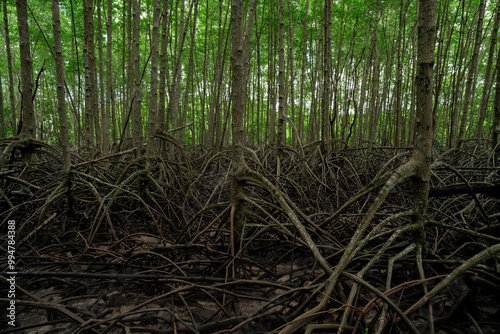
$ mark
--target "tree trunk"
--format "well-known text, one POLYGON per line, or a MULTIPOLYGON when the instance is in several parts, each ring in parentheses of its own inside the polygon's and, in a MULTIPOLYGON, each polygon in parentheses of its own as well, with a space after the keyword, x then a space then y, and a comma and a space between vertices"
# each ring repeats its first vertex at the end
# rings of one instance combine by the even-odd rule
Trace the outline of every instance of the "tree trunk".
MULTIPOLYGON (((106 106, 106 102, 104 98, 104 66, 103 53, 102 38, 98 38, 99 72, 99 82, 100 90, 99 88, 100 96, 99 100, 100 102, 99 109, 102 114, 102 143, 101 143, 104 154, 108 154, 110 142, 109 137, 110 119, 110 115, 109 110, 106 106)), ((97 3, 98 25, 98 36, 103 36, 102 22, 101 7, 101 0, 98 0, 97 3)), ((108 46, 111 44, 111 41, 107 40, 108 46)))
POLYGON ((5 117, 4 102, 2 78, 1 73, 0 76, 0 138, 2 138, 6 137, 6 130, 5 117))
POLYGON ((483 21, 485 12, 485 0, 481 0, 479 6, 479 11, 477 23, 476 32, 475 43, 468 75, 465 92, 460 127, 456 145, 458 147, 462 146, 465 135, 468 119, 469 108, 471 99, 472 91, 473 81, 477 74, 477 70, 479 58, 479 50, 481 45, 483 21))
MULTIPOLYGON (((271 56, 268 59, 268 85, 269 105, 267 109, 268 111, 268 122, 268 143, 272 145, 276 144, 276 73, 275 55, 276 45, 276 33, 274 27, 270 32, 269 37, 268 48, 270 51, 271 56)), ((273 1, 271 5, 271 22, 274 22, 275 9, 275 2, 273 1)))
POLYGON ((99 114, 97 102, 97 88, 95 56, 94 35, 93 12, 93 0, 84 0, 84 34, 85 44, 84 55, 85 77, 85 132, 88 152, 94 152, 94 147, 98 153, 99 149, 99 143, 101 137, 99 133, 99 114))
POLYGON ((238 177, 246 163, 245 163, 243 147, 244 145, 244 130, 245 94, 246 78, 244 73, 243 44, 243 31, 244 26, 243 9, 244 5, 242 0, 232 0, 231 5, 231 21, 232 43, 231 59, 232 75, 232 89, 231 93, 232 107, 232 126, 233 148, 232 158, 233 164, 231 187, 231 203, 232 207, 231 211, 232 233, 235 233, 232 238, 232 251, 234 255, 239 243, 244 222, 244 212, 243 187, 242 183, 238 181, 238 177))
MULTIPOLYGON (((295 78, 294 71, 294 64, 293 41, 294 33, 293 29, 294 23, 293 25, 292 6, 291 1, 287 0, 288 9, 289 15, 289 42, 288 49, 289 53, 288 58, 288 72, 289 80, 287 83, 287 85, 289 81, 290 92, 290 98, 286 97, 287 104, 290 103, 291 107, 291 122, 294 126, 296 124, 295 105, 295 87, 294 82, 295 78)), ((297 140, 296 135, 296 131, 290 129, 292 137, 291 145, 295 145, 297 140)), ((288 89, 286 89, 286 94, 288 94, 288 89)))
MULTIPOLYGON (((206 121, 206 116, 207 94, 207 80, 208 61, 207 61, 209 49, 208 50, 209 21, 207 18, 205 21, 205 30, 203 47, 204 51, 203 56, 203 62, 202 85, 202 91, 200 96, 201 116, 201 123, 199 136, 200 146, 203 147, 206 145, 207 130, 206 121)), ((205 10, 208 14, 210 6, 210 1, 206 0, 205 10)))
POLYGON ((57 98, 57 105, 61 138, 62 155, 65 173, 69 173, 71 164, 69 141, 69 133, 66 108, 65 91, 65 76, 64 63, 62 51, 61 32, 59 6, 59 0, 52 0, 52 22, 53 26, 54 48, 56 68, 57 98))
POLYGON ((159 25, 161 10, 160 0, 154 0, 153 5, 153 23, 151 49, 151 81, 149 101, 148 126, 148 137, 146 149, 146 170, 150 170, 154 153, 155 146, 154 145, 154 137, 158 120, 157 107, 158 109, 158 69, 159 47, 159 25))
MULTIPOLYGON (((176 45, 178 42, 177 53, 175 56, 175 63, 173 73, 173 77, 171 86, 169 90, 169 94, 170 98, 167 112, 170 117, 172 126, 174 129, 177 127, 180 110, 180 96, 181 84, 180 86, 182 67, 182 53, 183 55, 185 37, 191 14, 194 2, 194 0, 191 2, 188 13, 186 18, 186 22, 184 22, 184 0, 181 0, 181 10, 180 31, 177 36, 176 45)), ((185 138, 181 138, 181 133, 177 136, 182 144, 185 138)))
POLYGON ((414 183, 413 188, 413 206, 414 222, 420 226, 419 233, 417 240, 421 245, 425 244, 424 224, 427 218, 427 214, 430 174, 430 167, 432 160, 433 118, 433 72, 436 24, 436 0, 419 0, 418 23, 418 47, 416 81, 416 108, 415 133, 413 154, 411 159, 417 162, 417 172, 413 179, 414 183))
POLYGON ((325 1, 325 4, 323 18, 324 43, 323 58, 323 87, 321 101, 321 143, 323 153, 329 152, 330 130, 330 116, 331 80, 332 65, 331 36, 332 14, 332 1, 325 1))
POLYGON ((256 48, 257 76, 257 91, 256 104, 257 102, 256 109, 256 142, 259 147, 261 142, 265 139, 262 138, 262 128, 263 124, 262 121, 261 108, 262 104, 261 87, 261 76, 262 78, 261 69, 261 50, 260 48, 262 29, 263 26, 260 26, 260 31, 259 29, 257 16, 255 16, 256 43, 256 48))
MULTIPOLYGON (((371 65, 372 59, 372 51, 373 47, 371 42, 369 49, 369 52, 363 69, 363 73, 361 85, 360 90, 360 99, 357 111, 358 125, 356 134, 358 143, 361 147, 364 139, 364 127, 363 123, 364 119, 364 109, 365 101, 367 93, 367 87, 368 77, 371 65)), ((368 25, 367 27, 367 32, 366 37, 365 48, 367 48, 369 44, 368 43, 368 25)), ((372 41, 373 39, 373 34, 375 34, 375 29, 372 32, 372 41)))
POLYGON ((497 77, 496 78, 496 83, 494 99, 493 111, 494 111, 493 115, 492 138, 492 147, 496 153, 500 152, 500 49, 497 54, 496 73, 497 77))
MULTIPOLYGON (((112 42, 113 44, 112 27, 113 20, 112 13, 113 8, 112 4, 112 0, 107 0, 107 19, 106 23, 107 45, 107 55, 106 68, 107 72, 106 81, 106 86, 107 90, 106 97, 106 115, 108 124, 110 115, 112 120, 112 135, 113 143, 116 143, 118 137, 117 134, 117 127, 115 107, 114 100, 113 85, 112 66, 112 42)), ((105 137, 103 148, 104 152, 108 152, 110 148, 109 142, 109 138, 105 137)))
POLYGON ((284 0, 279 0, 279 44, 278 55, 279 59, 278 64, 278 104, 278 123, 277 146, 277 175, 280 176, 280 164, 281 160, 282 146, 286 144, 286 122, 285 124, 286 102, 285 73, 284 54, 284 0))
POLYGON ((456 55, 453 66, 457 69, 453 74, 452 93, 451 104, 449 108, 450 110, 450 126, 448 138, 448 147, 456 147, 458 140, 457 140, 459 128, 459 99, 462 93, 462 87, 461 85, 463 77, 462 65, 465 57, 466 57, 466 51, 469 46, 469 40, 470 32, 467 33, 468 37, 464 37, 467 29, 467 24, 469 11, 465 9, 466 1, 462 0, 462 12, 461 25, 459 35, 458 47, 456 51, 456 55))
POLYGON ((377 3, 375 18, 375 21, 373 29, 372 38, 370 45, 370 58, 373 65, 372 70, 372 83, 370 89, 371 94, 370 103, 369 118, 369 122, 367 122, 368 128, 368 141, 370 149, 375 143, 378 123, 378 118, 377 101, 380 95, 379 90, 379 64, 377 56, 378 23, 379 23, 381 8, 380 0, 377 3))
MULTIPOLYGON (((128 117, 130 117, 129 112, 130 108, 134 109, 133 108, 133 98, 135 90, 134 79, 135 78, 134 71, 134 58, 132 50, 134 45, 133 40, 132 26, 133 16, 132 12, 133 0, 125 0, 127 3, 127 40, 123 42, 128 46, 127 51, 127 91, 128 103, 126 104, 127 108, 123 108, 122 115, 123 122, 122 123, 124 127, 126 127, 124 134, 124 138, 131 138, 131 130, 132 126, 127 126, 129 121, 128 117)), ((134 146, 135 142, 131 145, 134 146)))
MULTIPOLYGON (((179 28, 176 38, 177 51, 173 71, 173 76, 171 86, 169 90, 169 95, 168 114, 171 121, 171 127, 174 129, 178 127, 178 121, 180 110, 180 88, 181 90, 180 80, 182 65, 182 54, 184 50, 183 46, 184 42, 185 31, 184 26, 184 0, 182 0, 180 5, 181 9, 179 28)), ((180 139, 179 135, 175 136, 180 139)))
POLYGON ((222 98, 225 89, 225 85, 223 85, 224 75, 224 71, 227 48, 227 44, 230 39, 228 38, 224 39, 224 32, 226 30, 229 11, 225 11, 224 20, 222 24, 223 8, 223 1, 220 1, 219 6, 218 43, 216 56, 214 73, 215 81, 212 86, 210 107, 208 125, 208 139, 207 141, 209 149, 215 148, 218 144, 222 146, 221 124, 225 123, 227 118, 222 116, 224 115, 222 105, 224 102, 222 98))
MULTIPOLYGON (((29 29, 27 15, 27 0, 16 0, 17 15, 18 21, 19 45, 21 72, 21 120, 22 124, 20 133, 21 137, 30 139, 35 137, 35 121, 33 99, 32 60, 30 50, 29 29)), ((25 181, 29 181, 31 165, 32 148, 29 146, 21 150, 22 160, 26 167, 22 177, 25 181)), ((29 193, 29 190, 23 186, 21 192, 29 193)))
POLYGON ((9 97, 11 116, 12 132, 12 136, 17 135, 17 126, 16 107, 14 91, 13 75, 13 71, 12 66, 13 62, 11 54, 11 47, 10 42, 9 27, 7 11, 7 0, 3 0, 3 10, 5 34, 5 39, 7 55, 8 77, 9 97))
POLYGON ((166 88, 167 46, 168 43, 167 36, 169 36, 170 30, 170 25, 168 25, 168 32, 167 29, 167 24, 168 4, 168 0, 163 0, 162 19, 162 27, 161 50, 160 62, 159 93, 158 120, 160 129, 167 131, 166 120, 166 88))
MULTIPOLYGON (((437 57, 435 71, 437 73, 434 91, 434 105, 433 107, 434 127, 436 131, 437 127, 437 113, 440 101, 441 100, 448 100, 441 98, 442 87, 448 78, 446 74, 449 70, 448 65, 448 51, 450 47, 453 34, 453 27, 455 26, 459 11, 458 8, 453 17, 453 21, 449 21, 449 4, 450 0, 439 3, 444 7, 443 14, 439 15, 437 25, 439 28, 437 45, 438 45, 437 57), (444 42, 446 33, 448 33, 446 44, 444 42)), ((440 117, 442 122, 440 127, 442 130, 442 135, 444 138, 444 131, 448 125, 444 125, 445 117, 440 117)), ((440 114, 441 115, 445 114, 446 108, 443 109, 440 114)), ((444 107, 448 104, 444 103, 444 107)))
POLYGON ((19 42, 21 73, 22 115, 22 122, 21 135, 30 138, 34 138, 35 132, 35 122, 33 100, 32 101, 33 91, 32 68, 32 61, 30 49, 29 30, 27 15, 27 0, 16 0, 17 15, 18 19, 19 42))
POLYGON ((395 85, 395 107, 394 105, 395 113, 395 129, 393 141, 395 147, 399 147, 402 140, 404 143, 404 136, 401 131, 402 125, 402 82, 403 62, 402 58, 404 58, 402 54, 402 36, 405 30, 405 19, 408 8, 410 1, 407 1, 406 6, 404 6, 404 0, 401 0, 400 5, 399 29, 396 43, 397 60, 396 82, 395 85))
MULTIPOLYGON (((244 0, 232 0, 231 7, 231 32, 232 41, 231 56, 232 78, 231 100, 232 106, 232 136, 233 140, 232 159, 232 173, 230 199, 231 203, 232 253, 234 255, 239 245, 244 222, 244 202, 243 183, 239 180, 246 166, 244 155, 244 124, 247 72, 248 53, 244 50, 249 47, 253 20, 248 21, 245 39, 244 36, 244 0)), ((257 1, 253 0, 250 5, 250 12, 254 14, 257 1)))
POLYGON ((306 0, 305 9, 305 13, 303 30, 302 51, 301 68, 300 91, 299 109, 298 122, 298 126, 299 140, 301 141, 305 138, 303 137, 304 129, 304 92, 305 74, 307 62, 307 47, 308 25, 309 0, 306 0))
POLYGON ((133 37, 134 59, 134 88, 132 116, 132 132, 133 144, 136 149, 136 154, 137 158, 141 157, 143 152, 142 146, 143 138, 142 115, 141 107, 142 103, 141 77, 140 64, 140 0, 133 0, 133 37))
MULTIPOLYGON (((189 58, 188 62, 188 66, 186 80, 186 84, 184 93, 183 110, 181 118, 181 123, 183 127, 186 124, 188 111, 189 98, 190 92, 192 96, 193 94, 192 89, 194 62, 195 43, 195 34, 197 18, 198 10, 198 1, 194 6, 194 13, 192 23, 190 30, 189 58)), ((185 141, 186 128, 184 127, 179 131, 181 142, 185 141)), ((193 124, 192 139, 194 139, 194 124, 193 124)), ((195 145, 194 140, 192 143, 193 147, 195 145)), ((192 109, 195 107, 193 104, 192 109)), ((193 122, 195 121, 193 116, 193 122)))
POLYGON ((317 124, 318 96, 321 91, 321 86, 319 78, 319 73, 321 69, 322 58, 323 44, 323 39, 324 29, 318 28, 318 24, 315 19, 315 25, 317 34, 316 52, 315 63, 314 68, 311 75, 311 108, 307 132, 308 134, 308 142, 312 142, 319 139, 318 135, 320 131, 317 124))
POLYGON ((500 20, 500 1, 497 1, 496 14, 493 28, 491 32, 490 41, 490 46, 488 54, 488 59, 485 74, 484 81, 480 103, 479 113, 478 120, 475 133, 475 138, 483 138, 484 134, 484 124, 488 102, 490 94, 490 90, 492 81, 492 75, 491 70, 493 65, 493 61, 497 39, 498 32, 500 20))

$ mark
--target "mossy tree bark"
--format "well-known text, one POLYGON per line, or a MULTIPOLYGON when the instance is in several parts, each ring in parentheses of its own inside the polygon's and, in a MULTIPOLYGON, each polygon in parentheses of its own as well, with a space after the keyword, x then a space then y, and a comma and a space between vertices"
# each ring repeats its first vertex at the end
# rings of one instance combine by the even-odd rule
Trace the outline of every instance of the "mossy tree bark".
POLYGON ((255 11, 257 1, 252 0, 250 6, 250 17, 247 22, 246 35, 244 39, 244 29, 245 25, 244 14, 245 0, 232 0, 231 7, 231 17, 232 43, 231 56, 232 78, 231 105, 232 103, 232 135, 233 139, 232 162, 232 174, 230 198, 231 202, 232 250, 233 254, 238 246, 244 223, 244 204, 243 181, 241 180, 247 167, 244 156, 244 126, 245 104, 247 74, 248 50, 250 41, 253 22, 252 18, 255 11))
POLYGON ((413 177, 414 185, 414 200, 413 204, 414 220, 420 227, 419 243, 421 243, 425 240, 424 229, 424 224, 427 214, 429 188, 430 170, 432 158, 433 122, 433 71, 436 30, 436 0, 419 0, 418 28, 418 47, 416 81, 416 111, 414 145, 413 154, 411 160, 417 162, 417 174, 413 177))

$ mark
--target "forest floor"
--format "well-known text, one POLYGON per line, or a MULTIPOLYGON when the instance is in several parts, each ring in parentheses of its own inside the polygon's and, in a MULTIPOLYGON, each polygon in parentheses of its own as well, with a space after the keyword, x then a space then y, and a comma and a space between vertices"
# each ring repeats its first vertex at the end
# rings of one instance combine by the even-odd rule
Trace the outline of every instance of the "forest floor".
MULTIPOLYGON (((69 192, 62 184, 64 177, 58 152, 42 148, 35 158, 29 181, 22 181, 23 167, 15 154, 1 164, 0 231, 1 275, 0 294, 1 306, 0 333, 260 333, 275 332, 319 303, 328 276, 294 228, 289 215, 268 191, 251 184, 246 185, 246 222, 239 250, 234 256, 231 251, 230 150, 215 154, 196 148, 171 150, 155 163, 150 175, 141 171, 144 161, 134 159, 132 150, 102 159, 83 158, 73 151, 73 166, 69 192), (6 279, 15 270, 16 327, 9 326, 5 311, 10 283, 6 279), (15 266, 9 269, 8 228, 15 225, 15 266)), ((358 278, 365 283, 348 303, 348 297, 355 284, 351 276, 342 276, 329 300, 326 310, 319 312, 301 332, 312 333, 333 333, 344 320, 344 333, 374 333, 382 316, 385 320, 384 333, 407 333, 412 331, 396 312, 396 308, 404 312, 453 272, 461 273, 423 306, 406 315, 419 333, 500 333, 500 256, 496 254, 460 272, 459 267, 484 250, 500 243, 500 169, 490 151, 471 144, 458 152, 435 146, 433 159, 444 164, 434 164, 432 172, 428 223, 426 227, 427 251, 422 255, 423 279, 416 263, 416 251, 409 247, 414 236, 400 228, 412 223, 412 185, 409 179, 393 189, 378 210, 368 231, 379 225, 380 230, 363 244, 344 272, 356 275, 370 262, 370 267, 358 278), (377 291, 382 291, 394 304, 387 311, 377 291), (388 269, 393 264, 392 276, 388 280, 388 269)), ((333 269, 377 194, 378 188, 355 201, 331 221, 327 220, 361 189, 383 173, 393 170, 408 160, 412 150, 387 148, 335 150, 326 158, 313 143, 302 150, 285 149, 279 178, 276 174, 275 148, 256 149, 246 156, 248 165, 267 179, 285 194, 323 257, 333 269)))

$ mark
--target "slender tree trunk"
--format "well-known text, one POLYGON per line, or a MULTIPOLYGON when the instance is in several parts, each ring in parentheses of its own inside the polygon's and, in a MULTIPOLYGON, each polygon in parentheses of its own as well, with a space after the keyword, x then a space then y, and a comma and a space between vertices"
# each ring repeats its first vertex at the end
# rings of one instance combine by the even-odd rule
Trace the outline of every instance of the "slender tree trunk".
POLYGON ((170 24, 167 32, 167 19, 169 3, 168 0, 163 0, 162 19, 162 30, 161 47, 160 66, 159 89, 158 121, 160 129, 167 131, 166 120, 166 115, 165 111, 166 101, 166 90, 167 50, 168 38, 170 30, 170 24))
MULTIPOLYGON (((77 125, 76 129, 78 136, 78 147, 82 148, 83 141, 82 137, 83 137, 81 126, 81 119, 80 115, 81 105, 81 95, 82 88, 81 83, 81 79, 80 60, 76 28, 74 10, 73 2, 74 1, 70 0, 72 32, 73 32, 72 41, 74 45, 74 52, 73 59, 76 60, 76 75, 78 79, 77 91, 74 87, 73 92, 73 96, 75 96, 75 103, 74 114, 75 122, 77 125)), ((74 82, 75 80, 75 74, 73 74, 74 82)), ((75 84, 72 86, 75 87, 75 84)))
POLYGON ((323 18, 323 28, 325 40, 324 43, 323 58, 323 88, 321 102, 321 135, 322 151, 325 153, 329 151, 330 131, 330 109, 331 87, 332 59, 331 42, 332 9, 332 1, 325 1, 325 4, 323 18))
MULTIPOLYGON (((416 88, 415 90, 416 83, 415 79, 416 67, 415 62, 412 62, 411 71, 411 80, 408 84, 410 88, 409 90, 410 92, 409 120, 408 123, 408 144, 413 146, 413 142, 415 133, 415 113, 416 108, 415 104, 416 104, 415 98, 416 94, 416 88)), ((416 41, 416 35, 414 32, 412 35, 412 59, 416 59, 416 51, 417 46, 416 41)))
POLYGON ((93 12, 93 0, 84 0, 84 36, 85 42, 84 57, 86 89, 85 98, 85 105, 86 121, 85 121, 87 148, 90 152, 94 152, 94 147, 96 152, 100 152, 100 141, 101 137, 99 131, 99 125, 100 121, 97 100, 97 90, 96 69, 95 56, 94 35, 93 12))
MULTIPOLYGON (((100 112, 102 115, 102 143, 101 143, 104 154, 106 154, 109 152, 109 148, 110 142, 109 138, 110 118, 109 109, 107 109, 104 97, 104 68, 103 51, 102 38, 98 38, 99 74, 99 91, 100 95, 99 100, 100 103, 99 108, 100 112)), ((101 7, 101 0, 98 0, 97 3, 98 27, 98 36, 103 36, 102 22, 101 7)), ((111 44, 108 40, 108 45, 111 44)))
POLYGON ((210 95, 211 100, 208 118, 208 134, 207 142, 209 149, 215 148, 218 144, 222 144, 222 142, 219 143, 220 138, 221 126, 225 119, 221 110, 222 99, 222 95, 224 88, 223 84, 225 61, 225 56, 229 39, 229 38, 224 39, 224 32, 226 29, 227 24, 228 12, 224 14, 224 23, 222 19, 223 15, 223 1, 220 1, 219 4, 218 41, 214 72, 215 82, 213 83, 210 95))
MULTIPOLYGON (((30 139, 35 137, 35 120, 33 100, 32 60, 30 50, 30 40, 27 13, 27 0, 16 0, 19 40, 19 45, 21 72, 21 120, 22 124, 20 136, 30 139)), ((27 167, 21 178, 29 182, 33 149, 29 146, 21 150, 22 162, 27 167)), ((29 193, 29 190, 23 187, 21 192, 29 193)))
MULTIPOLYGON (((448 21, 449 4, 450 0, 439 3, 444 7, 444 12, 438 16, 438 21, 437 26, 439 27, 438 40, 437 42, 438 46, 436 65, 436 80, 434 96, 434 109, 433 113, 435 130, 438 128, 437 123, 438 109, 441 98, 443 84, 448 80, 448 76, 446 74, 448 71, 448 51, 450 47, 453 34, 453 27, 455 26, 459 11, 457 8, 453 17, 453 21, 448 21), (447 33, 448 34, 446 44, 444 42, 447 33)), ((444 123, 445 117, 439 117, 442 122, 440 127, 444 134, 444 130, 448 127, 444 123)), ((439 114, 443 115, 444 111, 439 114)), ((446 102, 443 106, 447 106, 446 102)))
MULTIPOLYGON (((269 36, 268 47, 271 55, 268 59, 268 76, 269 80, 268 87, 269 101, 270 99, 268 110, 268 143, 272 145, 276 144, 276 77, 276 73, 275 75, 276 67, 275 61, 276 39, 276 33, 274 27, 270 32, 269 36)), ((275 2, 273 1, 271 5, 271 22, 274 22, 275 8, 275 2)))
POLYGON ((6 127, 5 116, 4 103, 3 98, 4 100, 3 91, 2 76, 0 73, 0 138, 4 138, 6 135, 7 130, 6 127))
POLYGON ((285 81, 284 46, 284 0, 279 0, 279 46, 278 55, 279 59, 278 64, 278 86, 279 94, 278 104, 278 121, 277 154, 277 175, 280 176, 280 164, 281 160, 282 146, 286 144, 286 126, 285 120, 286 114, 286 94, 285 81))
POLYGON ((377 5, 376 10, 374 27, 373 28, 372 39, 370 45, 370 53, 371 63, 373 64, 372 71, 372 83, 370 89, 371 94, 370 103, 369 117, 368 128, 368 139, 369 147, 371 147, 375 144, 377 128, 378 124, 378 118, 377 101, 380 95, 379 90, 379 64, 377 54, 378 25, 379 22, 381 9, 380 1, 377 1, 377 5))
MULTIPOLYGON (((369 52, 364 66, 362 80, 360 90, 360 98, 359 105, 357 109, 358 118, 357 135, 357 140, 359 145, 362 145, 364 138, 364 127, 363 123, 364 119, 364 109, 365 101, 367 93, 367 88, 368 77, 372 61, 372 50, 374 46, 373 43, 370 43, 369 52)), ((365 48, 369 47, 368 46, 368 27, 367 30, 365 48)), ((375 29, 372 32, 372 41, 375 33, 375 29)))
POLYGON ((231 53, 232 81, 232 89, 231 93, 232 107, 232 126, 233 148, 232 158, 233 164, 231 187, 231 213, 232 231, 236 234, 232 238, 232 251, 234 255, 240 240, 244 222, 244 214, 243 185, 238 179, 246 163, 244 157, 244 124, 245 102, 245 90, 246 82, 245 78, 243 52, 244 47, 243 32, 244 26, 243 9, 244 5, 242 0, 232 0, 231 5, 231 15, 232 49, 231 53))
MULTIPOLYGON (((339 25, 340 25, 340 30, 338 38, 338 42, 335 47, 336 51, 335 68, 331 64, 331 72, 333 76, 332 91, 329 96, 329 101, 333 97, 333 106, 331 101, 329 106, 333 108, 331 113, 329 111, 329 125, 330 139, 336 138, 339 133, 337 125, 341 123, 338 117, 341 92, 339 92, 339 83, 341 79, 343 70, 343 65, 341 68, 342 61, 341 61, 343 54, 342 50, 344 49, 343 45, 346 23, 346 19, 345 2, 342 5, 342 12, 339 25)), ((330 21, 330 45, 332 40, 331 33, 331 18, 330 21)), ((329 49, 331 60, 331 46, 329 49)), ((334 149, 334 144, 332 144, 330 148, 334 149)))
MULTIPOLYGON (((208 48, 209 22, 208 16, 205 20, 205 27, 204 42, 203 46, 204 50, 203 59, 202 87, 202 91, 200 96, 201 116, 201 122, 199 138, 200 138, 200 146, 203 147, 206 145, 207 139, 206 115, 207 95, 207 77, 208 61, 207 61, 209 49, 208 48)), ((210 1, 206 0, 205 10, 208 14, 210 10, 210 1)))
POLYGON ((462 66, 464 59, 466 56, 466 50, 468 49, 470 32, 469 32, 467 37, 463 37, 466 33, 469 10, 465 10, 466 1, 464 0, 462 2, 461 29, 460 27, 458 46, 454 63, 454 67, 457 69, 453 75, 453 79, 452 88, 453 86, 450 110, 450 128, 448 138, 448 143, 449 147, 456 147, 458 142, 459 120, 459 98, 462 93, 462 83, 463 75, 462 66))
MULTIPOLYGON (((107 90, 106 97, 106 122, 109 124, 110 116, 112 120, 112 135, 113 143, 116 143, 118 137, 117 134, 117 128, 116 117, 113 88, 112 63, 112 50, 113 38, 112 31, 113 33, 112 25, 113 21, 112 12, 113 9, 112 0, 107 0, 107 18, 106 25, 107 43, 106 80, 106 86, 107 90)), ((104 152, 108 152, 110 148, 109 141, 109 132, 106 137, 107 130, 104 131, 105 136, 105 140, 103 142, 103 148, 104 152)), ((107 127, 109 130, 109 125, 107 127)))
POLYGON ((500 49, 497 54, 496 73, 496 82, 494 99, 493 112, 492 140, 492 147, 498 155, 500 151, 500 49))
POLYGON ((134 147, 137 149, 136 154, 138 158, 142 156, 143 152, 142 146, 143 138, 142 115, 142 99, 140 61, 140 14, 141 16, 140 7, 140 0, 133 0, 133 36, 134 58, 134 96, 132 114, 132 135, 134 147))
POLYGON ((477 70, 479 58, 479 50, 481 45, 482 35, 483 22, 485 11, 485 0, 481 0, 479 6, 479 11, 477 23, 476 32, 475 43, 468 75, 465 91, 464 102, 463 106, 459 132, 456 145, 457 147, 461 146, 465 137, 465 134, 468 121, 469 108, 471 99, 473 82, 477 74, 477 70))
POLYGON ((380 140, 381 140, 382 145, 386 145, 392 141, 390 128, 388 129, 390 125, 390 107, 389 107, 394 97, 389 95, 390 86, 391 82, 393 65, 394 61, 394 49, 390 48, 386 53, 386 57, 387 61, 385 66, 384 77, 382 81, 383 85, 382 96, 378 101, 377 106, 375 109, 375 122, 379 121, 382 115, 383 119, 384 119, 382 128, 377 125, 376 126, 375 134, 372 134, 372 138, 375 142, 376 140, 377 133, 382 133, 380 140))
MULTIPOLYGON (((291 120, 292 124, 296 125, 295 104, 295 87, 294 83, 295 79, 294 68, 293 38, 294 37, 292 9, 291 1, 287 0, 288 9, 289 25, 289 30, 288 61, 288 70, 289 82, 288 80, 290 89, 286 89, 286 95, 290 90, 290 98, 286 97, 286 102, 290 104, 291 112, 291 120)), ((292 137, 292 145, 296 145, 295 144, 297 140, 296 136, 296 132, 292 129, 290 129, 292 137)))
POLYGON ((395 147, 399 147, 402 139, 404 143, 404 136, 401 131, 402 125, 402 76, 403 68, 402 41, 402 37, 405 32, 405 21, 406 15, 410 1, 407 1, 406 6, 404 6, 404 0, 401 0, 400 4, 399 27, 396 45, 397 59, 397 69, 396 73, 395 94, 395 131, 393 141, 395 147))
MULTIPOLYGON (((194 58, 193 54, 195 49, 195 33, 196 25, 198 10, 198 2, 197 0, 194 6, 194 13, 190 33, 189 56, 187 73, 186 80, 186 87, 184 93, 183 111, 181 118, 181 124, 185 125, 187 121, 188 108, 189 100, 189 94, 193 92, 191 88, 193 80, 194 58)), ((180 131, 180 137, 182 142, 186 141, 185 140, 185 132, 186 128, 184 126, 180 131)), ((194 145, 194 141, 192 144, 194 145)), ((193 120, 194 123, 194 117, 193 120)))
MULTIPOLYGON (((82 135, 79 109, 80 111, 80 100, 81 86, 80 75, 79 70, 80 66, 78 63, 76 70, 72 70, 72 77, 73 81, 72 86, 72 94, 75 100, 75 104, 71 114, 71 122, 73 130, 74 136, 74 146, 81 148, 82 146, 82 135)), ((79 58, 78 53, 76 46, 76 38, 74 35, 72 38, 72 60, 78 62, 79 58)))
POLYGON ((303 29, 302 50, 301 68, 300 91, 299 109, 298 122, 298 126, 299 138, 302 142, 303 138, 304 128, 304 92, 305 76, 307 61, 307 47, 308 25, 309 0, 306 0, 305 9, 305 13, 303 29))
POLYGON ((484 123, 486 116, 486 111, 490 94, 490 90, 492 81, 492 75, 491 70, 493 66, 493 61, 497 39, 498 32, 500 20, 500 1, 497 1, 496 14, 493 28, 491 32, 490 39, 490 46, 488 54, 488 59, 485 74, 484 81, 480 103, 479 113, 478 120, 475 133, 475 138, 483 138, 484 134, 484 123))
POLYGON ((158 121, 158 116, 157 112, 158 104, 158 69, 159 47, 159 25, 161 10, 160 0, 154 0, 153 5, 153 24, 151 44, 151 81, 149 101, 148 126, 148 137, 146 151, 146 170, 150 171, 155 148, 154 143, 154 137, 158 121))
POLYGON ((262 30, 262 25, 259 30, 257 15, 255 17, 256 43, 257 71, 257 84, 256 111, 256 141, 259 146, 262 140, 263 140, 262 135, 262 125, 263 127, 262 121, 261 108, 262 104, 261 97, 261 51, 260 47, 262 30))
MULTIPOLYGON (((178 127, 178 123, 180 111, 180 94, 181 86, 180 81, 182 65, 182 54, 184 50, 183 46, 184 44, 185 29, 184 28, 184 0, 181 0, 180 8, 181 8, 180 18, 180 22, 178 26, 178 33, 176 36, 176 42, 177 48, 176 61, 174 66, 172 83, 170 88, 169 95, 168 113, 171 121, 171 125, 174 129, 178 127)), ((182 142, 184 141, 184 138, 180 138, 180 134, 176 134, 178 139, 182 142)))
MULTIPOLYGON (((170 98, 167 111, 170 116, 172 124, 172 129, 177 127, 180 111, 180 93, 181 87, 180 83, 181 79, 182 63, 182 53, 183 55, 185 37, 191 14, 194 2, 194 0, 191 2, 186 20, 184 23, 184 0, 181 0, 181 10, 180 31, 177 37, 176 44, 178 44, 177 52, 176 57, 174 68, 173 77, 171 86, 169 90, 169 94, 170 98)), ((179 133, 178 138, 182 144, 184 142, 184 138, 181 138, 182 133, 179 133)))
POLYGON ((27 0, 16 0, 16 4, 18 20, 19 44, 20 53, 21 75, 22 110, 22 122, 21 135, 30 138, 34 138, 35 134, 35 122, 34 107, 32 98, 33 94, 32 63, 30 48, 29 29, 27 15, 27 0))
POLYGON ((94 145, 93 122, 93 118, 91 98, 91 87, 90 72, 88 56, 88 50, 87 45, 88 44, 84 43, 83 54, 83 60, 85 80, 85 98, 84 121, 84 133, 86 148, 90 153, 93 149, 94 145))
POLYGON ((120 102, 121 108, 118 108, 117 113, 118 139, 120 142, 123 141, 125 134, 123 127, 123 123, 125 122, 125 110, 129 104, 128 85, 127 60, 128 50, 125 45, 131 43, 125 43, 126 37, 127 28, 128 24, 127 15, 127 9, 129 1, 125 0, 123 1, 122 20, 122 34, 121 38, 122 46, 121 71, 121 97, 120 102))
MULTIPOLYGON (((124 121, 122 122, 123 126, 127 128, 124 134, 125 138, 131 138, 132 130, 128 119, 131 115, 128 114, 131 106, 133 110, 133 98, 135 90, 134 80, 135 76, 134 67, 134 58, 132 50, 134 46, 132 29, 133 23, 133 16, 132 12, 133 0, 125 0, 127 3, 127 40, 123 42, 128 46, 127 51, 127 93, 128 99, 127 108, 124 108, 122 114, 122 118, 124 121)), ((131 145, 134 146, 135 142, 131 145)))
POLYGON ((14 137, 17 133, 17 124, 16 107, 14 91, 13 71, 12 66, 13 62, 11 52, 10 38, 8 18, 7 11, 7 0, 3 0, 3 14, 5 33, 5 40, 7 55, 8 78, 9 96, 10 109, 11 113, 12 133, 14 137))
MULTIPOLYGON (((321 129, 318 126, 317 116, 318 112, 318 96, 321 91, 321 86, 319 78, 319 74, 321 70, 322 57, 323 45, 323 39, 324 29, 319 28, 318 25, 317 20, 315 20, 315 24, 317 35, 316 52, 316 56, 314 62, 314 68, 312 69, 311 80, 311 108, 310 115, 307 132, 308 132, 308 142, 313 142, 319 139, 318 135, 321 129)), ((317 2, 314 3, 317 5, 317 2)))
POLYGON ((56 68, 57 98, 57 105, 61 138, 62 155, 64 166, 64 170, 67 175, 70 171, 71 163, 69 141, 69 132, 66 108, 65 89, 65 76, 64 63, 62 51, 59 5, 59 0, 52 0, 52 22, 53 26, 54 48, 56 68))

